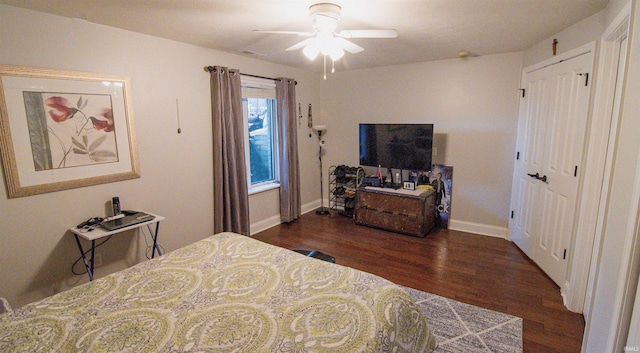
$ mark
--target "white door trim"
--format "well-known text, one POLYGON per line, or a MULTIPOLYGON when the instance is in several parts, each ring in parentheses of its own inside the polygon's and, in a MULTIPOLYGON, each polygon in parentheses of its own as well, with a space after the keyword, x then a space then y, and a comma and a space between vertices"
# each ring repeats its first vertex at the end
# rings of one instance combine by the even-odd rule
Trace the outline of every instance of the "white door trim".
MULTIPOLYGON (((632 314, 630 327, 629 327, 625 350, 630 351, 636 351, 640 350, 640 286, 637 287, 634 302, 634 306, 632 314)), ((636 231, 636 238, 640 232, 640 221, 636 226, 635 233, 636 231)))
POLYGON ((596 91, 594 95, 594 105, 587 145, 585 166, 582 171, 593 171, 584 174, 582 189, 590 192, 584 193, 579 203, 578 220, 575 234, 579 234, 569 248, 574 250, 569 254, 569 268, 564 285, 561 289, 565 304, 569 310, 576 312, 584 312, 586 319, 590 313, 588 304, 591 300, 590 296, 593 292, 593 282, 596 272, 599 255, 602 229, 601 221, 603 216, 600 209, 600 200, 606 199, 607 195, 603 195, 603 183, 610 178, 610 171, 605 171, 603 167, 607 164, 607 154, 610 131, 612 127, 612 116, 617 75, 619 46, 621 41, 628 35, 630 14, 630 3, 616 18, 602 36, 598 71, 596 75, 596 91), (590 268, 595 270, 590 272, 590 268))
POLYGON ((595 52, 596 48, 596 42, 595 41, 586 44, 553 57, 538 63, 528 66, 522 71, 526 74, 542 68, 562 62, 589 52, 595 52))
MULTIPOLYGON (((637 97, 638 82, 628 79, 638 74, 638 66, 629 64, 637 54, 630 51, 638 48, 638 38, 631 37, 640 33, 640 26, 637 6, 631 0, 615 20, 622 20, 611 24, 608 38, 603 36, 603 43, 618 45, 608 48, 611 54, 620 47, 620 42, 627 38, 626 55, 620 59, 625 63, 627 71, 616 76, 623 81, 617 87, 605 84, 599 97, 605 105, 608 97, 615 103, 614 97, 619 95, 614 93, 618 88, 622 103, 618 106, 614 104, 604 106, 612 109, 608 111, 611 123, 610 139, 608 144, 603 186, 595 230, 593 246, 593 253, 585 303, 585 311, 586 325, 582 351, 622 351, 629 332, 629 325, 638 276, 638 232, 640 192, 640 156, 637 157, 636 165, 628 167, 635 168, 635 177, 632 183, 628 182, 631 195, 628 214, 613 219, 611 223, 619 225, 624 221, 625 229, 616 233, 616 238, 606 235, 608 227, 605 223, 611 218, 609 214, 609 200, 615 195, 609 191, 613 181, 612 169, 616 166, 612 161, 617 154, 616 149, 627 151, 634 146, 618 146, 620 142, 616 137, 625 133, 620 127, 620 122, 637 122, 638 102, 633 100, 637 97), (607 271, 606 265, 612 256, 619 257, 620 269, 609 268, 607 273, 599 271, 607 271), (614 270, 620 275, 615 276, 615 289, 611 282, 604 288, 597 288, 603 280, 611 277, 614 270), (602 251, 615 240, 623 240, 622 244, 617 246, 605 253, 602 251), (625 97, 629 92, 633 94, 625 97)), ((612 69, 603 65, 603 70, 612 69)), ((614 62, 604 63, 613 66, 614 62)))

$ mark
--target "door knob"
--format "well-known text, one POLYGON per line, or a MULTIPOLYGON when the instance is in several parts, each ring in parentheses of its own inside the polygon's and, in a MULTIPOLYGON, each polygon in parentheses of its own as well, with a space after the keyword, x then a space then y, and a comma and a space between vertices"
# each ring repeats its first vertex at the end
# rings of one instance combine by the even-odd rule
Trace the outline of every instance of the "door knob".
POLYGON ((546 183, 547 181, 547 176, 545 175, 541 177, 540 177, 539 173, 532 174, 528 173, 527 175, 531 177, 546 183))

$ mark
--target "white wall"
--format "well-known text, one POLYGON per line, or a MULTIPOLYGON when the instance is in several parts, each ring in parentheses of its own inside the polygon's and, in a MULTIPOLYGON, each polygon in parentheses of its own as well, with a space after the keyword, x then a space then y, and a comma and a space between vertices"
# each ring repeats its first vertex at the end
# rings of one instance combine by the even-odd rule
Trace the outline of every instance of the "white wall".
POLYGON ((504 236, 508 225, 510 190, 514 153, 519 95, 518 91, 522 57, 520 52, 471 58, 438 61, 354 71, 338 72, 329 76, 322 88, 322 109, 316 122, 328 125, 326 165, 339 164, 358 165, 358 123, 433 123, 435 132, 434 145, 439 150, 434 162, 453 166, 452 209, 450 227, 457 228, 483 230, 493 235, 504 236))
MULTIPOLYGON (((0 296, 6 297, 16 307, 87 280, 85 276, 71 276, 70 267, 79 254, 73 237, 66 229, 92 216, 105 216, 105 204, 114 196, 119 196, 124 209, 146 210, 166 217, 160 228, 160 243, 169 251, 211 235, 213 231, 212 166, 209 75, 202 69, 207 65, 222 65, 239 69, 243 72, 272 77, 285 76, 297 79, 297 99, 304 104, 319 102, 319 82, 317 74, 247 58, 76 20, 0 5, 0 64, 7 64, 123 75, 130 77, 135 124, 142 178, 132 180, 8 200, 4 186, 0 188, 0 296), (176 99, 179 99, 181 134, 177 133, 176 99)), ((316 173, 315 142, 306 138, 307 128, 299 128, 303 204, 318 202, 316 173)), ((138 245, 134 236, 125 235, 114 238, 100 250, 104 262, 112 264, 96 269, 99 276, 123 268, 136 259, 133 254, 125 259, 125 253, 134 251, 138 245)), ((251 196, 251 222, 255 223, 271 217, 278 219, 278 194, 277 190, 251 196)))
POLYGON ((553 38, 558 40, 556 55, 561 54, 579 47, 583 45, 600 39, 604 28, 605 17, 607 12, 603 10, 544 40, 529 48, 524 52, 523 67, 527 67, 551 58, 553 54, 552 48, 553 38))
POLYGON ((631 0, 609 0, 609 1, 605 10, 605 21, 606 26, 605 27, 612 23, 615 19, 618 14, 620 14, 627 5, 633 1, 631 0))

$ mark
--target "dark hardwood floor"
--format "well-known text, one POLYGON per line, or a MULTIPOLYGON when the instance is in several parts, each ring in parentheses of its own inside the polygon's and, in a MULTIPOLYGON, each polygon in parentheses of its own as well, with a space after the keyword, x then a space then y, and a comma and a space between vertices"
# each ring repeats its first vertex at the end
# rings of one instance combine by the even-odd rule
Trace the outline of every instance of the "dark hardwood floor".
POLYGON ((449 230, 437 230, 423 239, 355 225, 352 219, 341 216, 332 217, 307 213, 291 224, 282 224, 254 235, 256 239, 289 249, 314 249, 336 257, 336 263, 375 274, 399 284, 471 304, 523 318, 523 338, 524 352, 580 352, 584 326, 583 315, 570 312, 563 305, 558 286, 550 279, 511 242, 502 239, 449 230))

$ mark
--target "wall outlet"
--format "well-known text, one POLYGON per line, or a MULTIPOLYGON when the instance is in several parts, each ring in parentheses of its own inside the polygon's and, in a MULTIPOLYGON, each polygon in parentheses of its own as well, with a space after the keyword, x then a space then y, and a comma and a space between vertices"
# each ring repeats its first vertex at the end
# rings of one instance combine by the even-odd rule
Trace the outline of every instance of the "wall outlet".
POLYGON ((94 267, 98 267, 102 266, 102 254, 100 253, 96 253, 94 257, 94 267))

